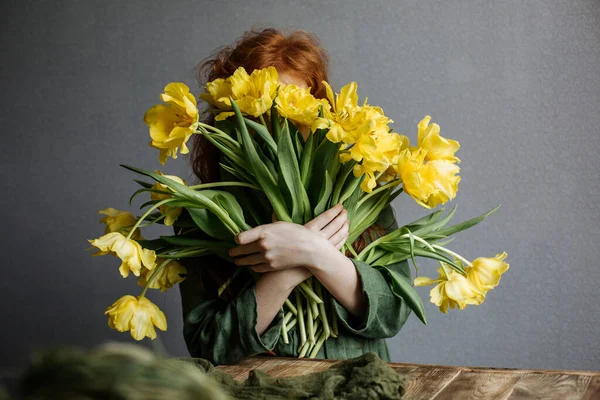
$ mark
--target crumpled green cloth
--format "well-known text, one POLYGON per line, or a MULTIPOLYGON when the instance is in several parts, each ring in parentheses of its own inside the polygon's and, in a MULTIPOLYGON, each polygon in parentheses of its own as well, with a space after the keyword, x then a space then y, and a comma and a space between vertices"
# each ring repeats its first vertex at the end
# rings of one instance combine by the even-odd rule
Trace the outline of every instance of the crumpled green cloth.
POLYGON ((228 374, 216 368, 209 361, 202 359, 187 359, 193 362, 219 384, 224 391, 235 399, 243 400, 280 399, 302 399, 325 400, 335 399, 348 400, 361 400, 400 399, 404 393, 407 379, 395 371, 374 353, 367 353, 359 357, 338 363, 326 370, 306 375, 281 378, 274 378, 259 370, 251 370, 248 378, 245 382, 237 382, 228 374))

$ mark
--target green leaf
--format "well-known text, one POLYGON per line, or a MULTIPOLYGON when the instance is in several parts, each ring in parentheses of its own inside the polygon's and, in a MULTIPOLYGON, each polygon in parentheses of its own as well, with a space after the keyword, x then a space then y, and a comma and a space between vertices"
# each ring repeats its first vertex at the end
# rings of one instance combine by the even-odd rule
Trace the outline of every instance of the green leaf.
POLYGON ((256 185, 256 181, 241 168, 234 168, 225 164, 226 163, 219 163, 220 167, 227 172, 232 175, 236 178, 243 182, 251 183, 256 185))
POLYGON ((416 271, 419 272, 419 269, 416 262, 415 257, 414 248, 415 250, 415 243, 414 236, 411 231, 407 229, 409 237, 410 247, 410 256, 416 271))
POLYGON ((438 235, 442 235, 449 236, 453 234, 467 229, 481 222, 485 219, 490 215, 499 209, 500 205, 483 214, 479 216, 458 224, 456 225, 441 229, 436 232, 438 235))
MULTIPOLYGON (((341 165, 341 172, 336 180, 334 188, 332 193, 331 206, 335 205, 340 199, 340 195, 343 187, 346 185, 348 176, 352 173, 353 167, 352 163, 349 162, 341 165)), ((352 176, 355 180, 354 176, 352 176)))
POLYGON ((135 179, 134 180, 135 182, 139 184, 143 187, 148 189, 152 187, 153 185, 153 184, 143 181, 135 179))
POLYGON ((289 122, 289 126, 290 134, 293 140, 295 152, 298 162, 300 162, 303 150, 304 140, 301 133, 296 126, 292 123, 288 121, 289 122))
POLYGON ((419 236, 436 231, 446 225, 450 220, 456 212, 457 206, 455 205, 449 213, 443 218, 436 221, 432 223, 421 227, 414 232, 415 235, 419 236))
POLYGON ((274 139, 277 144, 280 140, 281 131, 281 127, 279 119, 278 110, 277 112, 276 102, 274 101, 272 106, 271 109, 270 120, 274 139))
POLYGON ((218 129, 229 135, 232 139, 236 139, 237 137, 235 130, 235 123, 228 119, 227 119, 219 121, 215 121, 214 126, 218 129))
POLYGON ((317 216, 324 212, 326 208, 330 198, 333 188, 333 184, 329 172, 326 170, 323 172, 325 176, 324 179, 324 185, 321 189, 319 196, 318 202, 314 210, 314 215, 317 216))
POLYGON ((326 183, 324 182, 325 178, 323 171, 324 170, 328 171, 332 182, 336 179, 337 172, 339 168, 338 151, 339 145, 328 140, 324 140, 316 149, 312 158, 311 163, 308 180, 308 187, 307 191, 311 204, 317 204, 320 199, 316 197, 320 195, 322 189, 326 183))
POLYGON ((239 228, 243 231, 251 229, 251 227, 245 222, 243 210, 242 208, 236 199, 232 194, 225 191, 220 191, 211 199, 216 203, 222 207, 228 214, 230 218, 234 221, 239 228))
POLYGON ((414 230, 419 227, 422 226, 435 222, 443 212, 444 210, 443 208, 433 212, 422 218, 416 220, 404 226, 410 230, 414 230))
POLYGON ((316 144, 315 135, 311 134, 308 138, 305 144, 300 160, 300 172, 302 184, 308 189, 308 183, 309 173, 311 165, 311 161, 316 148, 316 144))
MULTIPOLYGON (((444 262, 452 267, 460 273, 466 276, 466 273, 462 267, 453 260, 443 254, 436 252, 434 252, 426 248, 415 246, 413 249, 414 256, 418 256, 433 259, 444 262)), ((379 245, 380 248, 395 252, 403 257, 394 257, 395 262, 410 258, 411 254, 409 243, 388 243, 384 242, 379 245)))
POLYGON ((190 200, 191 204, 196 205, 196 207, 209 209, 221 222, 219 225, 225 225, 226 229, 233 234, 239 233, 239 229, 227 214, 228 213, 212 201, 207 195, 211 193, 211 191, 205 190, 197 191, 175 181, 167 177, 133 167, 124 165, 120 165, 125 168, 152 178, 168 187, 175 192, 174 196, 183 196, 190 200))
POLYGON ((410 280, 405 277, 405 276, 398 273, 392 269, 384 266, 380 266, 375 268, 386 274, 392 290, 395 295, 404 299, 408 305, 415 314, 425 325, 427 324, 425 314, 424 305, 420 296, 411 284, 410 280))
POLYGON ((306 214, 306 207, 310 207, 310 203, 305 189, 301 181, 299 167, 292 141, 291 135, 289 128, 288 121, 284 119, 283 128, 280 136, 280 140, 277 144, 278 150, 277 154, 280 176, 281 185, 286 189, 290 196, 292 211, 292 222, 300 224, 305 223, 304 219, 306 214))
POLYGON ((389 203, 390 191, 383 191, 371 197, 360 205, 355 212, 352 220, 350 220, 350 229, 349 240, 353 242, 370 226, 376 221, 381 212, 389 203))
POLYGON ((239 108, 233 99, 231 99, 232 107, 237 121, 244 152, 248 161, 248 167, 256 179, 258 184, 266 195, 273 207, 275 213, 280 221, 284 221, 291 222, 292 220, 286 208, 285 202, 275 179, 263 162, 260 158, 258 153, 248 132, 239 108))
POLYGON ((359 186, 363 178, 362 176, 357 179, 357 184, 354 189, 348 197, 347 199, 340 198, 340 201, 348 213, 348 220, 352 222, 356 213, 358 201, 360 200, 361 193, 362 191, 359 186))
POLYGON ((223 225, 217 216, 206 209, 192 208, 188 208, 187 210, 194 222, 202 231, 215 238, 222 241, 232 242, 234 235, 227 227, 223 225))
POLYGON ((230 243, 211 240, 201 239, 193 236, 179 235, 175 235, 173 236, 160 236, 160 239, 166 243, 177 246, 188 247, 204 247, 208 249, 216 248, 216 247, 220 248, 229 249, 235 245, 230 243))
POLYGON ((248 127, 252 129, 256 132, 258 136, 262 138, 265 143, 271 150, 275 155, 277 152, 277 145, 267 128, 261 124, 247 118, 244 118, 244 121, 248 127))
POLYGON ((152 240, 146 239, 138 240, 137 242, 145 249, 157 251, 165 248, 168 247, 169 243, 161 238, 157 239, 150 239, 152 240))

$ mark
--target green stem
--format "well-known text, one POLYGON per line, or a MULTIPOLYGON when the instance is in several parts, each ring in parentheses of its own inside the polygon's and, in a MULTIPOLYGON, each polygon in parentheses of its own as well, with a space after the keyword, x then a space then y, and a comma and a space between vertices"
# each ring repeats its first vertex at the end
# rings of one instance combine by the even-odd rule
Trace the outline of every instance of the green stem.
POLYGON ((158 274, 167 264, 171 262, 170 258, 169 260, 166 260, 157 267, 155 268, 150 277, 147 281, 139 297, 138 296, 138 300, 140 300, 145 297, 145 295, 150 285, 155 278, 158 274))
POLYGON ((303 358, 305 357, 311 342, 307 341, 302 344, 299 350, 299 354, 298 358, 303 358))
POLYGON ((289 333, 294 327, 295 327, 298 322, 298 320, 297 318, 293 318, 287 325, 286 328, 289 333))
POLYGON ((306 332, 304 316, 303 309, 302 298, 299 290, 294 290, 295 294, 296 302, 298 324, 300 332, 300 340, 301 344, 306 344, 306 332))
MULTIPOLYGON (((338 321, 337 316, 335 312, 332 312, 331 314, 332 320, 331 327, 331 331, 332 337, 338 337, 338 321)), ((331 299, 332 308, 333 310, 333 299, 331 299)))
MULTIPOLYGON (((358 208, 363 203, 371 197, 380 192, 387 189, 392 188, 400 184, 401 182, 400 180, 396 180, 388 183, 374 190, 370 193, 367 194, 358 201, 356 207, 358 208)), ((398 190, 403 191, 403 187, 398 190)))
POLYGON ((266 123, 263 115, 261 114, 259 117, 259 119, 262 125, 266 127, 268 131, 268 127, 266 123))
POLYGON ((141 228, 145 227, 150 226, 165 218, 166 216, 166 214, 161 214, 161 215, 153 220, 147 224, 143 225, 140 225, 140 229, 141 228))
POLYGON ((445 267, 444 263, 440 262, 440 265, 442 269, 446 275, 446 279, 449 279, 449 275, 450 276, 447 269, 446 270, 446 265, 445 267))
POLYGON ((287 328, 285 321, 284 322, 281 327, 281 333, 283 340, 283 341, 285 344, 289 344, 289 340, 287 328))
POLYGON ((306 283, 307 282, 303 282, 299 284, 299 286, 306 295, 311 299, 318 304, 323 302, 323 300, 317 295, 315 293, 306 283))
POLYGON ((308 341, 312 343, 316 342, 315 341, 314 328, 314 324, 312 312, 312 309, 308 304, 307 309, 307 325, 308 341))
POLYGON ((324 342, 329 336, 329 334, 323 328, 323 332, 319 335, 319 339, 310 353, 309 358, 314 358, 316 357, 324 342))
POLYGON ((363 254, 368 254, 368 253, 372 248, 376 246, 384 240, 387 235, 380 238, 379 238, 372 242, 363 249, 356 257, 358 259, 364 261, 362 257, 363 257, 363 254))
MULTIPOLYGON (((426 247, 435 252, 434 245, 433 246, 430 244, 425 240, 420 237, 413 234, 412 237, 413 235, 414 240, 415 240, 424 244, 426 247)), ((409 234, 405 234, 405 235, 400 236, 400 238, 410 238, 410 236, 409 234)))
MULTIPOLYGON (((325 304, 323 303, 318 304, 319 310, 319 315, 323 326, 323 330, 326 334, 328 337, 330 334, 330 329, 325 308, 325 304)), ((322 298, 324 298, 321 285, 319 281, 315 282, 315 290, 318 295, 322 298)))
MULTIPOLYGON (((211 125, 200 122, 199 126, 204 128, 206 130, 210 130, 217 133, 222 136, 226 138, 237 145, 237 147, 241 147, 241 145, 225 132, 211 125)), ((198 131, 194 133, 197 133, 202 134, 202 132, 198 132, 198 131)))
POLYGON ((285 304, 294 315, 298 315, 298 311, 297 309, 289 299, 289 298, 285 300, 285 304))
POLYGON ((456 253, 448 249, 438 245, 433 244, 432 247, 446 253, 451 255, 457 258, 466 264, 467 266, 472 267, 472 263, 468 261, 468 260, 456 253))
POLYGON ((242 182, 217 182, 213 183, 199 184, 197 185, 189 186, 190 189, 206 189, 216 187, 226 187, 230 186, 247 187, 258 191, 262 191, 260 188, 254 185, 248 183, 242 182))
POLYGON ((176 200, 173 198, 168 198, 170 199, 165 199, 157 203, 148 209, 136 222, 126 238, 127 239, 129 240, 135 231, 143 221, 151 212, 164 204, 165 204, 174 200, 176 200))
POLYGON ((200 249, 192 250, 186 249, 186 250, 172 254, 168 253, 157 254, 157 257, 160 257, 166 259, 175 259, 194 256, 202 255, 206 254, 210 252, 210 249, 200 249))

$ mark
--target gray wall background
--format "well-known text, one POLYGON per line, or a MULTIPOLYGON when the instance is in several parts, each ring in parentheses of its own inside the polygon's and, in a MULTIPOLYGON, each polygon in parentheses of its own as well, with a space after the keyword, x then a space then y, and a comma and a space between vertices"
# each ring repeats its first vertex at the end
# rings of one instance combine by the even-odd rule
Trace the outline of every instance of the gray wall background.
MULTIPOLYGON (((230 43, 254 24, 297 28, 316 32, 331 55, 332 82, 336 88, 354 79, 359 82, 359 93, 379 105, 395 120, 395 128, 416 140, 416 123, 428 113, 441 125, 444 136, 460 140, 462 168, 456 220, 463 220, 502 203, 500 211, 485 223, 460 235, 452 246, 471 259, 507 250, 511 268, 482 306, 444 314, 428 303, 429 326, 424 326, 413 316, 389 344, 394 361, 422 363, 556 369, 600 369, 599 246, 600 231, 598 158, 600 140, 600 2, 592 0, 428 1, 319 1, 291 2, 262 0, 257 2, 165 1, 4 1, 0 18, 0 44, 2 147, 0 212, 2 224, 2 274, 0 279, 2 335, 0 365, 4 374, 11 375, 33 349, 61 344, 94 345, 107 340, 129 341, 129 336, 109 330, 103 310, 125 293, 139 293, 134 280, 121 280, 115 258, 91 258, 85 239, 98 237, 102 231, 96 210, 111 206, 127 210, 127 199, 134 189, 133 175, 117 166, 122 162, 148 169, 158 168, 157 152, 147 147, 148 132, 141 118, 169 81, 181 80, 194 87, 193 67, 216 47, 230 43)), ((169 331, 162 336, 170 355, 187 355, 183 340, 178 289, 151 297, 168 315, 169 331)), ((394 203, 400 223, 411 221, 425 212, 404 195, 394 203)), ((190 178, 186 158, 168 162, 163 171, 190 178)), ((424 263, 422 269, 432 275, 435 265, 424 263)), ((428 301, 428 287, 419 290, 428 301)))

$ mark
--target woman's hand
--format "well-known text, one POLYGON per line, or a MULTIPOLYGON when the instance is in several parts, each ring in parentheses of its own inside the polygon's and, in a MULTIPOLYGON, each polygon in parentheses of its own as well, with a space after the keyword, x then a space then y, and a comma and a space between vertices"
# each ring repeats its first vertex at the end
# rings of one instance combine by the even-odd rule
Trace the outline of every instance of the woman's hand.
POLYGON ((304 226, 310 230, 317 233, 328 240, 336 249, 340 250, 348 238, 349 230, 348 212, 339 204, 338 204, 307 223, 304 226))
POLYGON ((249 267, 258 272, 268 272, 298 267, 313 267, 317 265, 320 257, 325 249, 333 247, 339 250, 347 240, 349 223, 347 217, 347 213, 341 205, 337 205, 309 222, 305 226, 284 222, 277 222, 260 226, 241 233, 236 238, 236 242, 241 245, 230 250, 230 255, 236 258, 236 265, 249 267))

